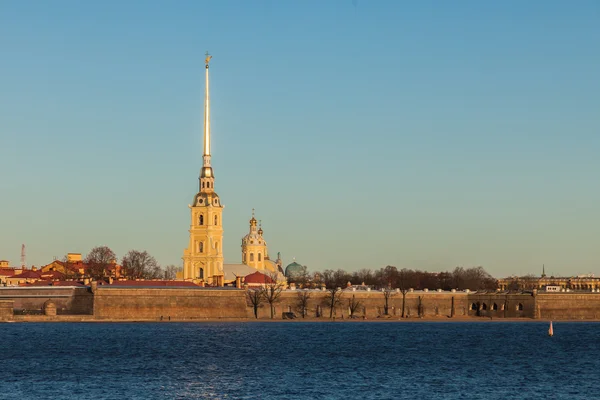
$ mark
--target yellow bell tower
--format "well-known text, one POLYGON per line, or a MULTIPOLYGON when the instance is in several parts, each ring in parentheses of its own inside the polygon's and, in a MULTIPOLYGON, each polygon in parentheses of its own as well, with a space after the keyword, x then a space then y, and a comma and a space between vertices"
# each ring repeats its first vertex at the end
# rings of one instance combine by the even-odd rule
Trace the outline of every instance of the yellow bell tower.
POLYGON ((210 285, 222 286, 224 274, 223 269, 223 256, 222 252, 223 234, 222 216, 223 208, 218 195, 214 190, 214 174, 211 166, 210 139, 210 108, 209 85, 209 62, 212 57, 207 52, 205 61, 206 79, 204 119, 204 130, 203 145, 204 149, 203 160, 203 166, 200 173, 199 182, 199 191, 194 198, 194 202, 189 207, 191 211, 190 237, 188 247, 184 250, 183 261, 183 279, 199 279, 210 285))

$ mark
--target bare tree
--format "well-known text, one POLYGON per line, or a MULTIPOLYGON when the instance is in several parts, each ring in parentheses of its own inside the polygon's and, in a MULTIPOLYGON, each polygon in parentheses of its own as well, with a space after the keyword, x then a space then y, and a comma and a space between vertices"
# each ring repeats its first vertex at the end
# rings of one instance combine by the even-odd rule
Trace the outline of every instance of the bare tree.
POLYGON ((389 287, 385 287, 387 288, 382 289, 385 303, 384 308, 384 315, 389 315, 389 299, 395 295, 395 290, 389 287))
POLYGON ((261 290, 257 288, 253 288, 247 290, 246 295, 248 301, 253 308, 253 310, 256 320, 258 317, 258 309, 262 304, 264 300, 263 294, 261 290))
POLYGON ((163 273, 156 259, 146 251, 131 250, 122 258, 122 265, 126 272, 129 278, 136 279, 157 279, 162 277, 163 273))
POLYGON ((353 284, 362 285, 360 284, 368 285, 372 285, 376 284, 376 280, 375 277, 373 273, 370 269, 362 269, 358 271, 357 271, 352 274, 352 282, 353 284))
POLYGON ((343 291, 338 287, 332 287, 327 289, 327 294, 325 298, 325 302, 326 304, 330 309, 330 318, 333 318, 333 314, 336 306, 341 302, 342 294, 343 296, 343 291))
POLYGON ((283 289, 283 284, 278 282, 278 278, 277 274, 273 273, 265 276, 265 282, 261 289, 264 298, 270 307, 271 319, 275 318, 274 317, 274 306, 279 300, 281 293, 283 289))
POLYGON ((403 318, 405 317, 406 301, 406 295, 414 283, 414 271, 403 268, 398 273, 398 277, 397 284, 398 282, 398 287, 402 295, 402 306, 401 317, 403 318))
POLYGON ((182 267, 180 267, 176 266, 172 264, 165 267, 164 275, 166 280, 175 280, 177 275, 177 273, 182 271, 182 267))
POLYGON ((311 297, 311 293, 307 290, 303 290, 297 294, 297 307, 299 311, 302 315, 302 318, 305 318, 306 312, 308 308, 308 303, 311 297))
POLYGON ((361 301, 355 299, 355 295, 352 295, 352 298, 348 300, 349 306, 349 317, 354 319, 356 311, 358 310, 362 303, 361 301))
POLYGON ((94 279, 101 279, 104 277, 111 266, 115 265, 116 261, 116 255, 108 246, 99 246, 92 249, 87 255, 84 262, 86 263, 88 267, 87 274, 94 279))

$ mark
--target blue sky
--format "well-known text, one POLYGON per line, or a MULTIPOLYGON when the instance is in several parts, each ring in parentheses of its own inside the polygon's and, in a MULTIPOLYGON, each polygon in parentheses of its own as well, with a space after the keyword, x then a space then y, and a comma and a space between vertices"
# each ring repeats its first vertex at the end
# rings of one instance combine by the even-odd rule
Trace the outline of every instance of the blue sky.
POLYGON ((413 2, 348 0, 340 1, 261 1, 127 1, 81 2, 5 1, 0 3, 0 257, 18 264, 21 244, 27 245, 28 264, 41 265, 68 252, 85 252, 97 245, 108 245, 121 257, 128 249, 146 249, 163 264, 179 263, 188 238, 189 205, 196 191, 201 161, 204 51, 213 53, 211 76, 213 155, 217 190, 224 204, 225 261, 240 262, 240 239, 247 231, 252 207, 262 221, 272 257, 280 250, 286 263, 295 258, 311 270, 377 268, 389 265, 437 271, 480 264, 496 276, 541 272, 542 263, 551 274, 600 274, 600 187, 598 183, 600 144, 600 5, 596 1, 413 2))

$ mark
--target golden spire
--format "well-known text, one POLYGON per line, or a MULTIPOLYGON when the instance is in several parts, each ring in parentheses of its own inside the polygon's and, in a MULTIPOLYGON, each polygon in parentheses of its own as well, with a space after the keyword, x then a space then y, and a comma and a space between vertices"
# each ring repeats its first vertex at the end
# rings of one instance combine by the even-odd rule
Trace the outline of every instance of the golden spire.
POLYGON ((203 164, 200 175, 200 192, 210 192, 214 191, 214 176, 211 164, 210 132, 210 106, 209 83, 209 63, 212 57, 206 51, 205 66, 206 73, 205 71, 206 80, 204 112, 203 164))
MULTIPOLYGON (((212 57, 206 51, 205 68, 206 69, 205 78, 206 82, 205 83, 206 87, 205 92, 204 129, 204 150, 205 162, 206 160, 206 156, 210 157, 210 108, 209 87, 209 62, 212 57)), ((208 160, 210 166, 210 158, 208 160)))

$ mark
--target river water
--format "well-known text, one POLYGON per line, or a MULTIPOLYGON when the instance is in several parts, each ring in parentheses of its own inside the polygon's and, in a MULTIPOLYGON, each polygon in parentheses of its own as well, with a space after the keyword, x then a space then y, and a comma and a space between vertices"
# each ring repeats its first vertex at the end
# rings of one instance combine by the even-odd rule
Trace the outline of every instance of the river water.
POLYGON ((26 323, 0 324, 0 399, 362 399, 579 399, 600 398, 600 323, 554 323, 554 338, 547 337, 548 324, 541 322, 288 322, 166 323, 26 323))

